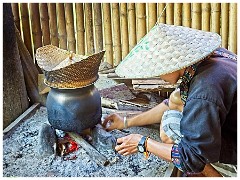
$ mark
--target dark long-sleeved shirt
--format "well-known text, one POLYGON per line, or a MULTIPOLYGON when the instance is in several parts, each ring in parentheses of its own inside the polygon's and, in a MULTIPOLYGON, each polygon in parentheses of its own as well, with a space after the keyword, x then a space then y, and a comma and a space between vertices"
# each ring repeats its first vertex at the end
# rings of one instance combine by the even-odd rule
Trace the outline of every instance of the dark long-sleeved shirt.
MULTIPOLYGON (((237 65, 236 61, 229 58, 221 57, 217 55, 212 55, 209 59, 204 61, 199 65, 195 74, 190 83, 187 100, 183 112, 183 117, 180 126, 180 130, 183 137, 178 146, 179 159, 180 161, 182 170, 186 172, 200 172, 203 170, 206 163, 220 162, 230 164, 237 164, 237 65)), ((222 48, 218 49, 233 54, 222 48)))

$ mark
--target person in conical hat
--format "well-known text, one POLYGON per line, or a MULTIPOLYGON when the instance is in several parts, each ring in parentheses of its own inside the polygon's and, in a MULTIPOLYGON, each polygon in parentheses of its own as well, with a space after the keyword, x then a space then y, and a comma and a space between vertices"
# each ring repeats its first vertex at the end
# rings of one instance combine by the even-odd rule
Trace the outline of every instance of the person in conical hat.
POLYGON ((170 125, 174 133, 178 135, 177 137, 168 137, 174 142, 158 142, 150 137, 146 137, 140 134, 133 134, 117 139, 118 144, 114 149, 124 156, 139 152, 147 157, 151 153, 167 161, 171 162, 180 170, 185 174, 189 174, 201 173, 207 175, 218 176, 220 171, 222 176, 236 176, 237 152, 237 56, 233 53, 224 48, 220 48, 221 38, 218 34, 180 26, 160 24, 152 29, 116 68, 116 72, 120 77, 135 78, 159 77, 165 81, 175 84, 181 79, 179 87, 183 110, 175 115, 169 111, 168 100, 166 100, 150 110, 131 118, 122 117, 116 114, 112 114, 106 117, 102 123, 106 130, 121 129, 136 126, 140 126, 158 123, 166 119, 164 126, 170 125), (217 173, 213 173, 206 171, 210 164, 217 169, 217 173), (227 165, 228 171, 222 171, 220 170, 227 165), (171 122, 172 118, 178 121, 171 122))

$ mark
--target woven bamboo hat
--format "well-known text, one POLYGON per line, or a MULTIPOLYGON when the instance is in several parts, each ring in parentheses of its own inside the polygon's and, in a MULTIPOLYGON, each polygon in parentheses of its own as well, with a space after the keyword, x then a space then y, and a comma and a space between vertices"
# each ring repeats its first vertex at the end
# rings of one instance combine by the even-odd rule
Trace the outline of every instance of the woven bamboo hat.
POLYGON ((64 50, 52 45, 47 45, 37 49, 36 54, 36 59, 39 67, 43 69, 45 77, 44 81, 46 85, 55 88, 61 88, 66 89, 75 88, 79 88, 87 86, 95 82, 98 78, 98 69, 105 51, 100 52, 89 56, 78 55, 68 51, 64 50))
POLYGON ((115 71, 118 76, 128 78, 145 78, 154 77, 170 73, 182 69, 198 62, 206 57, 211 54, 214 50, 220 46, 221 42, 221 38, 218 34, 210 32, 203 31, 181 26, 169 25, 157 23, 141 40, 130 52, 123 60, 118 66, 115 71))

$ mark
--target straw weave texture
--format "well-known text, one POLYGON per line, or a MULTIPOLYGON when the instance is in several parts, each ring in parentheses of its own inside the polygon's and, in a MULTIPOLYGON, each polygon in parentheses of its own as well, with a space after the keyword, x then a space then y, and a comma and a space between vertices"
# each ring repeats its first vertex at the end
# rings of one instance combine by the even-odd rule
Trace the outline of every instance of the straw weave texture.
POLYGON ((162 24, 156 24, 141 40, 130 52, 123 60, 116 69, 116 73, 121 77, 130 78, 145 78, 154 77, 170 73, 184 68, 198 62, 206 57, 211 54, 214 50, 220 46, 221 42, 221 38, 218 34, 210 32, 203 31, 181 26, 170 25, 162 24))
POLYGON ((69 59, 70 52, 51 45, 48 45, 37 49, 36 54, 36 59, 39 66, 44 70, 45 80, 44 79, 45 84, 53 88, 61 88, 66 89, 75 88, 79 88, 90 85, 95 82, 98 78, 98 70, 103 56, 105 51, 100 52, 89 56, 84 56, 73 54, 73 59, 69 59))

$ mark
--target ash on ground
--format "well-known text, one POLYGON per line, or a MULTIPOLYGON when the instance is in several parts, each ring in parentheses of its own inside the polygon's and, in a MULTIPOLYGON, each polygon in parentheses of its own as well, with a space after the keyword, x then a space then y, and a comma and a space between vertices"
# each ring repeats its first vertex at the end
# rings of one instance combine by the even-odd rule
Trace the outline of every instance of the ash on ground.
MULTIPOLYGON (((109 159, 110 163, 109 165, 105 166, 98 164, 91 158, 85 150, 81 147, 76 151, 67 156, 76 156, 76 159, 68 160, 62 157, 53 155, 45 157, 39 156, 37 152, 39 130, 43 123, 48 123, 47 116, 47 111, 46 107, 40 107, 35 114, 35 115, 27 119, 21 124, 17 128, 10 136, 3 141, 3 176, 6 177, 163 177, 167 168, 169 163, 152 154, 150 155, 149 159, 145 160, 142 154, 138 153, 128 156, 123 156, 113 151, 99 149, 97 146, 95 148, 99 150, 105 156, 109 159)), ((116 138, 132 133, 139 133, 143 135, 148 135, 152 138, 159 141, 159 129, 153 126, 148 126, 146 127, 139 127, 129 128, 124 132, 116 130, 109 132, 116 138)))

